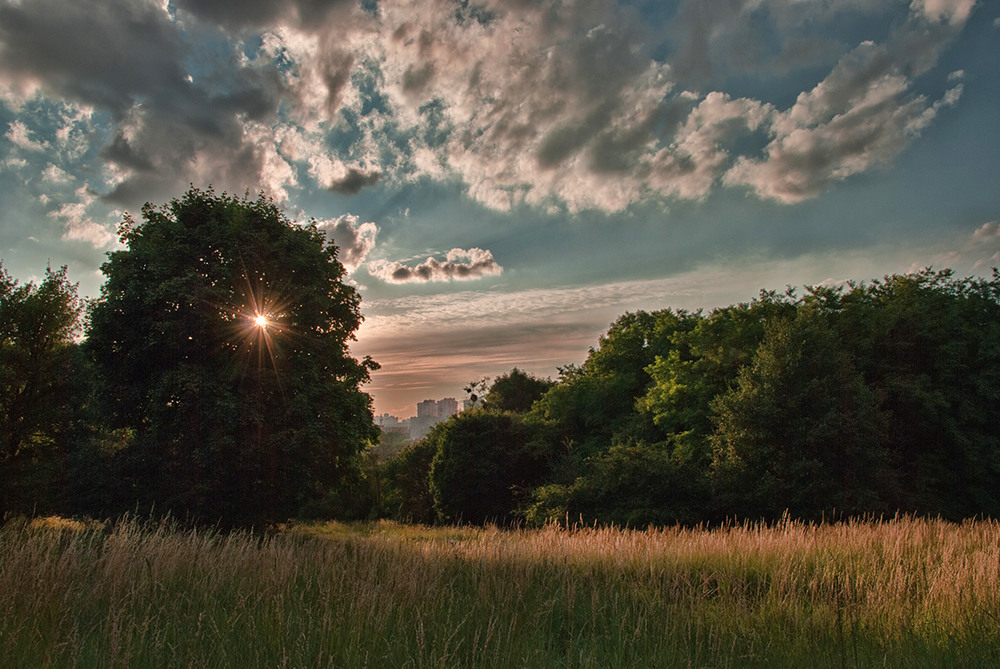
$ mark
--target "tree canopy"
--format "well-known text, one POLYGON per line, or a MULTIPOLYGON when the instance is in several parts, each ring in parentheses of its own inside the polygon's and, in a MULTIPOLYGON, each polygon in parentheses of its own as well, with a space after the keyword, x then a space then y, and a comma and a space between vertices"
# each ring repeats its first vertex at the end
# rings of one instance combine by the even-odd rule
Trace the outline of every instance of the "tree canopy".
MULTIPOLYGON (((431 474, 423 473, 441 519, 483 519, 480 504, 490 501, 489 518, 521 518, 537 522, 566 519, 633 525, 717 522, 735 518, 774 520, 784 516, 812 519, 905 512, 959 519, 980 515, 1000 517, 1000 278, 956 278, 952 272, 926 270, 861 284, 811 287, 802 293, 763 291, 755 300, 706 312, 663 311, 626 313, 613 324, 581 365, 563 368, 560 378, 522 415, 516 443, 545 465, 512 482, 510 426, 459 415, 423 448, 436 450, 431 474)), ((410 468, 410 486, 420 472, 410 468)))
POLYGON ((378 433, 373 424, 370 397, 359 389, 376 365, 369 359, 359 361, 350 356, 348 345, 361 321, 358 293, 343 281, 344 271, 336 250, 313 225, 293 225, 269 200, 241 198, 193 189, 162 207, 145 205, 140 223, 127 217, 120 230, 126 249, 112 253, 102 269, 107 279, 90 314, 88 349, 104 379, 104 397, 110 426, 133 435, 122 457, 125 475, 135 484, 123 497, 194 519, 227 524, 247 524, 284 520, 306 503, 320 498, 356 472, 356 455, 378 433))
POLYGON ((0 265, 0 516, 12 509, 23 511, 38 507, 45 489, 56 483, 48 465, 60 459, 70 447, 79 430, 78 421, 86 399, 79 390, 76 337, 80 332, 81 303, 76 286, 68 281, 65 267, 58 270, 47 269, 44 279, 39 283, 18 284, 0 265))

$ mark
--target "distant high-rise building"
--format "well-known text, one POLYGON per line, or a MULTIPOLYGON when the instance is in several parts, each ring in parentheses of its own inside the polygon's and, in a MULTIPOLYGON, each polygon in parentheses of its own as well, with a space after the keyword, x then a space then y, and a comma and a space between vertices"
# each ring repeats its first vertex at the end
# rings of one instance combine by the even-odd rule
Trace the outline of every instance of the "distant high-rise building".
POLYGON ((438 403, 434 400, 429 399, 418 403, 417 406, 417 417, 421 418, 428 417, 438 417, 438 403))
POLYGON ((410 438, 415 440, 423 438, 434 425, 458 413, 459 409, 457 400, 453 398, 444 398, 440 400, 427 399, 417 404, 417 416, 410 420, 410 438))
POLYGON ((396 416, 389 415, 387 412, 383 414, 375 417, 375 423, 381 427, 386 428, 398 426, 400 421, 396 416))
POLYGON ((437 415, 442 418, 448 417, 458 413, 458 404, 456 398, 445 398, 437 401, 437 415))

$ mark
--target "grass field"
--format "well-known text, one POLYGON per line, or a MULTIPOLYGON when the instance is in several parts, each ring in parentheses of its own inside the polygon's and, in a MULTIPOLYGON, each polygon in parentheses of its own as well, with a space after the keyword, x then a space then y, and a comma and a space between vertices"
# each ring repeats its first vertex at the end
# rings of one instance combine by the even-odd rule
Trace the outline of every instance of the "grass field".
POLYGON ((914 519, 816 526, 791 523, 706 530, 541 529, 522 530, 411 527, 391 523, 307 525, 264 536, 180 530, 166 524, 120 523, 111 530, 58 519, 9 522, 0 533, 0 666, 13 669, 43 667, 832 667, 1000 667, 1000 523, 983 521, 960 525, 914 519))

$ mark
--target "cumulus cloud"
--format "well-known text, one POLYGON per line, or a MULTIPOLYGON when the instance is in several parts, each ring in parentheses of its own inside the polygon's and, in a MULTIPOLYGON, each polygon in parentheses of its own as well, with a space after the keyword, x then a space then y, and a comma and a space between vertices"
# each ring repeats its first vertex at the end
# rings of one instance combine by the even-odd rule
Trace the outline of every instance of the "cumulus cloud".
POLYGON ((108 249, 118 242, 118 237, 109 227, 93 220, 87 213, 87 209, 95 201, 95 196, 84 188, 80 188, 75 192, 77 201, 64 203, 57 209, 49 213, 50 217, 61 222, 64 226, 63 240, 83 241, 96 249, 108 249))
POLYGON ((815 196, 832 183, 877 166, 888 164, 924 129, 932 122, 941 108, 956 104, 962 92, 962 72, 956 71, 948 78, 952 86, 936 102, 912 93, 912 77, 921 73, 936 61, 937 55, 968 16, 962 0, 927 0, 923 12, 914 13, 886 44, 865 41, 841 58, 828 75, 811 90, 800 93, 791 107, 774 115, 770 128, 771 139, 762 158, 741 156, 722 178, 725 184, 748 186, 760 196, 784 202, 795 202, 815 196), (927 24, 927 12, 948 14, 946 24, 927 24))
MULTIPOLYGON (((32 91, 46 100, 64 100, 85 110, 95 109, 109 115, 113 130, 101 156, 119 175, 106 199, 133 206, 150 199, 171 196, 192 181, 235 191, 264 187, 280 198, 282 188, 295 182, 287 176, 275 178, 274 152, 253 129, 253 124, 274 118, 281 92, 281 83, 277 73, 256 68, 242 60, 237 49, 202 54, 184 30, 197 29, 200 37, 225 43, 225 35, 213 35, 207 26, 185 25, 169 12, 167 3, 129 0, 84 0, 68 4, 52 0, 28 0, 0 5, 0 83, 14 90, 32 91), (187 69, 191 62, 206 70, 193 78, 187 69)), ((73 139, 64 125, 61 140, 73 139)))
POLYGON ((354 272, 364 261, 375 245, 377 228, 374 222, 363 222, 355 215, 347 214, 337 218, 317 222, 317 228, 325 233, 339 248, 339 258, 349 273, 354 272))
POLYGON ((43 180, 54 183, 66 183, 72 180, 72 177, 65 171, 50 162, 42 172, 42 176, 43 180))
MULTIPOLYGON (((760 196, 790 202, 814 196, 831 183, 888 162, 962 92, 958 84, 930 100, 913 92, 916 79, 930 67, 972 14, 975 0, 913 0, 909 3, 869 3, 858 0, 681 0, 676 14, 653 26, 614 0, 549 0, 515 3, 491 0, 474 5, 444 0, 410 0, 367 4, 350 1, 122 0, 25 0, 0 3, 0 85, 7 99, 37 95, 110 116, 111 132, 91 135, 107 173, 106 201, 131 206, 172 196, 190 182, 214 184, 220 190, 262 189, 283 202, 292 190, 317 186, 342 196, 422 178, 459 178, 471 197, 496 210, 523 204, 550 209, 621 211, 646 198, 702 199, 720 184, 748 187, 760 196), (803 67, 829 67, 827 76, 791 104, 725 92, 726 76, 753 73, 763 79, 803 67), (844 16, 890 27, 859 42, 844 16)), ((9 125, 6 138, 26 151, 39 151, 43 143, 18 119, 9 125)), ((58 144, 71 139, 66 125, 58 144)))
POLYGON ((913 0, 911 7, 915 12, 922 12, 925 17, 932 21, 951 23, 964 23, 970 15, 977 0, 913 0))
POLYGON ((20 121, 13 121, 9 126, 5 136, 11 143, 20 148, 29 151, 42 151, 46 148, 44 142, 38 140, 31 137, 31 133, 25 124, 20 121))
POLYGON ((456 248, 449 251, 444 262, 431 257, 416 266, 409 266, 397 261, 376 260, 368 264, 367 268, 370 274, 388 283, 435 282, 456 280, 461 281, 479 279, 484 277, 501 275, 503 269, 494 259, 491 251, 475 248, 464 250, 456 248))

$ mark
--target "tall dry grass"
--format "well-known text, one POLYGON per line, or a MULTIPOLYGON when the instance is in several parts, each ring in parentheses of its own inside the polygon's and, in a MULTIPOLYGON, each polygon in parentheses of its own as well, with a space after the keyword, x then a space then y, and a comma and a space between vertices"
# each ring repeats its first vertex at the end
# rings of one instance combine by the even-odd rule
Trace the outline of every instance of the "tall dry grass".
POLYGON ((956 525, 938 521, 899 519, 890 521, 816 526, 788 522, 772 527, 749 525, 710 530, 675 529, 638 531, 598 528, 523 530, 407 527, 391 523, 305 526, 272 535, 220 534, 128 521, 110 530, 57 523, 9 523, 0 532, 0 667, 819 667, 1000 666, 1000 525, 990 520, 956 525))

